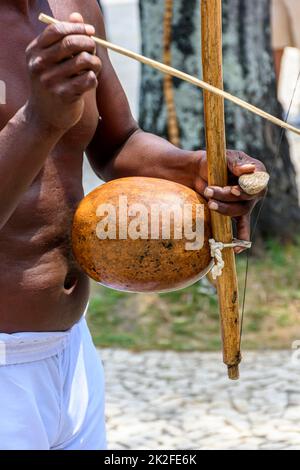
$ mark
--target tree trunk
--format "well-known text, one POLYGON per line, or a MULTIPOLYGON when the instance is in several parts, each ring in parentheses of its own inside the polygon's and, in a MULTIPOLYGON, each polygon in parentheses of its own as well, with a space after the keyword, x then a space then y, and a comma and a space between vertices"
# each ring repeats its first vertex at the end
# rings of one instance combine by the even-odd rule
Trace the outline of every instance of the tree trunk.
MULTIPOLYGON (((223 0, 224 76, 224 86, 227 91, 244 99, 278 117, 282 117, 282 108, 277 99, 276 87, 270 33, 270 0, 223 0)), ((290 157, 288 141, 285 134, 282 135, 281 129, 242 109, 227 101, 226 108, 227 147, 243 150, 250 155, 263 161, 272 175, 269 193, 259 220, 258 230, 263 236, 277 234, 288 239, 300 226, 300 217, 295 172, 290 157)), ((193 75, 202 76, 201 64, 200 13, 199 0, 174 0, 172 27, 173 34, 171 52, 173 66, 193 75)), ((202 92, 189 84, 174 79, 173 84, 181 144, 182 148, 196 149, 205 147, 202 92)), ((140 125, 145 130, 168 138, 167 114, 163 89, 163 77, 157 72, 145 66, 142 71, 140 106, 140 125)), ((163 26, 165 2, 161 0, 140 0, 140 8, 143 54, 161 61, 163 56, 163 26)))

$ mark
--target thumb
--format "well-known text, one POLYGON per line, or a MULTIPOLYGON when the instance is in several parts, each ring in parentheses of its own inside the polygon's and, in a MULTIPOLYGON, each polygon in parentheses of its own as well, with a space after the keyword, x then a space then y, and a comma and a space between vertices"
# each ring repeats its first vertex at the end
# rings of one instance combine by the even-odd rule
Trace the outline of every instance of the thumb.
POLYGON ((80 13, 76 12, 72 12, 74 13, 70 14, 69 19, 70 22, 79 23, 84 23, 84 21, 83 17, 80 13))
MULTIPOLYGON (((81 14, 77 12, 73 12, 73 13, 69 15, 69 21, 73 23, 84 23, 84 19, 82 15, 81 14)), ((86 25, 86 34, 90 36, 96 35, 95 34, 95 29, 93 25, 88 25, 90 24, 86 25)))
POLYGON ((232 174, 239 177, 244 174, 249 174, 253 173, 256 169, 255 160, 250 157, 243 152, 228 150, 227 153, 227 161, 228 167, 232 174))

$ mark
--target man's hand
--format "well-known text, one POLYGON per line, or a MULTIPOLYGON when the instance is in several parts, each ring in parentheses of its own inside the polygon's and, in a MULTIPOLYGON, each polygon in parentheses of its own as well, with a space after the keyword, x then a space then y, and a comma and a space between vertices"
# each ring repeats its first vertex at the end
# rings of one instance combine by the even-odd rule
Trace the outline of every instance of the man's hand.
POLYGON ((40 123, 65 133, 81 119, 84 109, 84 93, 97 88, 98 84, 97 78, 101 70, 101 60, 95 55, 96 49, 95 41, 90 37, 96 33, 93 26, 84 24, 82 16, 74 12, 70 17, 68 22, 64 22, 46 27, 44 32, 29 45, 26 51, 28 68, 31 80, 31 95, 28 102, 27 107, 40 123))
MULTIPOLYGON (((208 186, 207 179, 207 163, 205 151, 198 153, 198 170, 195 182, 195 189, 208 200, 208 204, 210 209, 231 217, 236 220, 237 226, 237 237, 242 240, 250 240, 250 216, 253 209, 259 199, 263 197, 265 191, 257 195, 251 196, 245 193, 238 184, 238 179, 241 175, 252 173, 256 171, 266 171, 265 167, 263 163, 250 157, 242 152, 229 150, 227 153, 227 159, 229 174, 229 185, 223 188, 215 186, 208 186)), ((242 252, 243 248, 235 248, 236 253, 242 252)))

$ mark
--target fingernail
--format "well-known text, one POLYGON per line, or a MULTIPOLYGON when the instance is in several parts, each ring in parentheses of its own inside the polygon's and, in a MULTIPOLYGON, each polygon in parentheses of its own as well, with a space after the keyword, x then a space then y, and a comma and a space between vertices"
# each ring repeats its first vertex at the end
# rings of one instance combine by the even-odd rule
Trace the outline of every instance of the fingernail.
POLYGON ((232 188, 231 190, 231 194, 232 194, 238 197, 241 195, 241 191, 237 188, 232 188))
POLYGON ((238 166, 240 166, 240 168, 252 170, 255 169, 255 165, 253 164, 243 164, 238 166))
POLYGON ((209 208, 214 211, 217 211, 219 207, 219 205, 215 202, 210 202, 209 204, 209 208))
POLYGON ((86 33, 89 35, 95 35, 95 28, 91 25, 86 25, 86 33))
POLYGON ((242 253, 244 250, 243 248, 238 247, 234 249, 234 251, 237 255, 242 253))
POLYGON ((204 192, 205 197, 209 198, 213 197, 214 193, 214 190, 210 188, 206 188, 204 192))

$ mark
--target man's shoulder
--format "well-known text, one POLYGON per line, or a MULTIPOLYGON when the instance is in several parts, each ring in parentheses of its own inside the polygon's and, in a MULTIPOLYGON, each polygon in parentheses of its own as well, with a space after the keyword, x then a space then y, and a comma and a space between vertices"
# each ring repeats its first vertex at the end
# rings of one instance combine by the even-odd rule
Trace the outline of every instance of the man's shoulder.
POLYGON ((78 0, 66 0, 63 2, 61 2, 61 7, 63 11, 64 15, 68 15, 74 12, 79 12, 83 17, 85 22, 91 24, 95 26, 97 31, 97 34, 101 36, 104 34, 104 25, 102 13, 99 2, 96 0, 84 0, 86 1, 78 0))
POLYGON ((101 14, 100 2, 96 0, 85 0, 84 2, 81 0, 72 0, 70 1, 71 7, 77 7, 77 11, 81 10, 79 11, 82 13, 86 13, 86 15, 90 15, 97 14, 97 15, 101 14))

